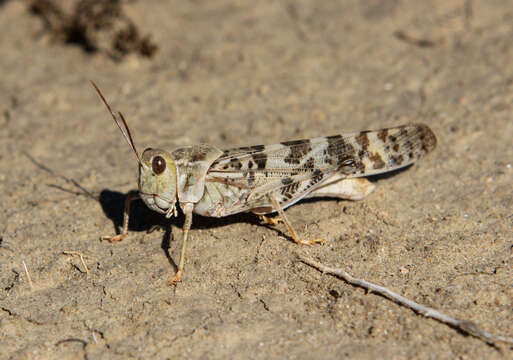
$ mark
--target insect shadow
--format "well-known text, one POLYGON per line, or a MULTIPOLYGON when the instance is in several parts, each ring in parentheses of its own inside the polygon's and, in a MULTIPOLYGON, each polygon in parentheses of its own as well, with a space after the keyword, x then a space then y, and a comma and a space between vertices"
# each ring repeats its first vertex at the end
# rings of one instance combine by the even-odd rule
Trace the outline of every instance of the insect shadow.
MULTIPOLYGON (((163 229, 164 233, 161 244, 161 247, 164 251, 171 265, 177 269, 177 266, 169 254, 169 248, 172 237, 172 233, 170 225, 170 220, 146 207, 142 200, 138 199, 131 202, 128 232, 140 232, 144 231, 149 233, 156 229, 163 229)), ((106 217, 112 221, 114 226, 112 233, 107 235, 118 234, 121 232, 123 225, 123 218, 124 214, 126 197, 131 193, 136 193, 136 191, 131 191, 125 194, 115 191, 104 189, 99 195, 98 200, 106 217)))
MULTIPOLYGON (((155 212, 148 208, 140 198, 131 202, 128 232, 145 232, 149 233, 156 229, 160 229, 164 230, 161 247, 164 251, 169 262, 177 269, 177 265, 172 259, 169 252, 170 243, 173 239, 173 235, 171 229, 171 225, 174 225, 181 229, 183 226, 185 217, 178 206, 178 215, 176 218, 166 219, 164 215, 155 212)), ((114 226, 113 233, 119 233, 122 229, 126 196, 137 191, 131 191, 125 194, 107 189, 103 189, 99 195, 98 200, 106 217, 112 221, 114 226)), ((237 223, 246 223, 265 226, 277 232, 282 236, 289 237, 278 229, 260 221, 257 215, 250 213, 241 213, 221 218, 203 217, 205 216, 195 215, 191 229, 208 229, 227 226, 237 223)))
POLYGON ((389 178, 394 177, 400 173, 407 171, 415 164, 410 164, 404 167, 389 171, 388 172, 374 175, 367 176, 366 178, 370 181, 374 183, 380 180, 388 179, 389 178))

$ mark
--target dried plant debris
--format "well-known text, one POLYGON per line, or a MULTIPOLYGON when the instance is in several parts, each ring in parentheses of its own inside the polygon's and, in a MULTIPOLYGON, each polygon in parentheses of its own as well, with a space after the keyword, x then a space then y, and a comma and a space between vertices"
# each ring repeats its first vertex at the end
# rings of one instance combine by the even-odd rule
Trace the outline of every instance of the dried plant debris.
POLYGON ((87 52, 99 52, 104 53, 117 60, 130 53, 135 53, 147 57, 152 57, 158 48, 156 44, 150 40, 150 35, 141 36, 137 27, 122 11, 122 0, 80 0, 76 1, 50 0, 30 0, 30 10, 33 14, 37 15, 43 20, 46 33, 50 34, 51 41, 79 45, 87 52))

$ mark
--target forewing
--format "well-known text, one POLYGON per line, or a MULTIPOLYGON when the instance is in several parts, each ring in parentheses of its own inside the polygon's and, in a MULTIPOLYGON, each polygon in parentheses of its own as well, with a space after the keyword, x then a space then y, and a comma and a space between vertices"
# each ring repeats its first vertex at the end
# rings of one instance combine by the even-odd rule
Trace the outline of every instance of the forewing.
POLYGON ((316 170, 328 173, 340 172, 349 177, 355 177, 373 175, 397 169, 411 164, 433 149, 436 145, 436 138, 431 130, 424 124, 410 124, 402 126, 374 131, 365 131, 347 134, 284 142, 272 145, 262 145, 225 150, 223 154, 213 163, 209 170, 209 176, 221 179, 226 179, 228 183, 251 188, 276 179, 301 174, 313 174, 316 170))
POLYGON ((207 175, 207 181, 214 181, 249 190, 244 204, 240 202, 235 212, 269 206, 268 195, 272 193, 283 207, 289 206, 305 196, 337 172, 349 178, 373 175, 394 170, 411 164, 436 147, 436 139, 433 133, 427 126, 420 124, 411 124, 387 129, 284 142, 277 144, 246 147, 225 150, 221 156, 212 164, 207 175))

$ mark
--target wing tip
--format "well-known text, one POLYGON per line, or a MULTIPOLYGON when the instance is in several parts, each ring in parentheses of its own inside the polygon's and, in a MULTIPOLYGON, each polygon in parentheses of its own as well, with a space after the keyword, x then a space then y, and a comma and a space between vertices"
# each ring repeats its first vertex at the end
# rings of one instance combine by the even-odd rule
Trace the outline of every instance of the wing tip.
POLYGON ((413 124, 416 126, 419 139, 420 139, 422 146, 421 144, 422 149, 425 153, 429 153, 430 152, 434 149, 436 148, 438 141, 436 136, 429 126, 425 124, 421 123, 417 123, 419 124, 413 124))

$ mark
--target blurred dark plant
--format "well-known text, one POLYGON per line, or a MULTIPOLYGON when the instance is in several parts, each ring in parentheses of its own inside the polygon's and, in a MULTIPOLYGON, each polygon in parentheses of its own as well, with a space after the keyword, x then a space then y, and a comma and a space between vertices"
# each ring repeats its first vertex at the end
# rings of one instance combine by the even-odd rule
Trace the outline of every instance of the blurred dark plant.
POLYGON ((44 26, 44 32, 48 34, 53 42, 78 45, 85 51, 91 53, 99 52, 104 53, 117 60, 130 53, 135 53, 147 57, 152 57, 158 48, 156 44, 152 42, 149 35, 141 36, 137 27, 124 13, 122 9, 122 2, 118 0, 80 0, 72 2, 63 2, 56 0, 30 0, 30 11, 42 19, 44 26))

